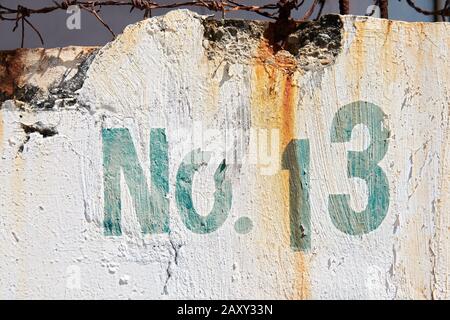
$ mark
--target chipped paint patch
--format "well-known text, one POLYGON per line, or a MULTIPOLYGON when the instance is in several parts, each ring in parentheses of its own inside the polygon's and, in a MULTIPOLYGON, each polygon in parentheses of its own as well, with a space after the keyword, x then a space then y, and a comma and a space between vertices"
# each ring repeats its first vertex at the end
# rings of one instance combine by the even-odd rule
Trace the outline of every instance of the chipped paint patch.
POLYGON ((0 53, 0 102, 12 99, 22 101, 39 108, 51 108, 60 103, 66 102, 70 105, 70 98, 73 100, 76 90, 80 89, 84 81, 84 75, 91 60, 98 48, 91 47, 65 47, 67 48, 49 49, 19 49, 11 51, 5 51, 0 53))

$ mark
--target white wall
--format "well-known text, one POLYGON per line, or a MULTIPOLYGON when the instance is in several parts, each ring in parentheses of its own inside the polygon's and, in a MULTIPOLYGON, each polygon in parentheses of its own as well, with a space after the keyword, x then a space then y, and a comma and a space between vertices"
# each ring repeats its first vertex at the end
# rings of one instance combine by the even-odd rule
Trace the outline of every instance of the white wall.
MULTIPOLYGON (((188 11, 180 10, 127 27, 123 35, 97 52, 71 104, 66 95, 49 110, 36 107, 37 99, 6 100, 0 110, 0 298, 249 298, 304 299, 347 298, 416 299, 448 298, 449 232, 450 181, 449 96, 449 24, 404 23, 350 16, 339 18, 342 23, 337 57, 325 46, 315 46, 315 39, 326 32, 321 29, 297 57, 286 51, 273 52, 268 41, 240 29, 237 36, 215 41, 206 39, 204 19, 188 11), (170 233, 142 234, 130 188, 136 181, 126 183, 122 172, 121 236, 104 235, 104 146, 101 129, 128 128, 148 186, 150 182, 150 129, 165 127, 168 145, 170 233), (178 169, 185 155, 197 148, 213 152, 210 161, 197 172, 193 181, 193 203, 198 213, 205 216, 213 209, 215 190, 214 173, 226 153, 226 177, 232 187, 232 207, 221 206, 227 218, 215 231, 204 235, 190 231, 182 220, 176 197, 178 169), (289 170, 282 170, 282 153, 292 139, 309 139, 309 205, 311 218, 310 249, 298 251, 291 249, 289 170), (347 177, 347 150, 363 151, 373 142, 379 147, 385 141, 389 146, 379 165, 389 185, 368 199, 368 188, 363 179, 347 177), (329 194, 350 194, 350 208, 361 212, 371 200, 376 206, 389 203, 382 224, 373 227, 367 218, 351 235, 334 226, 329 211, 329 194), (384 115, 380 121, 361 103, 349 117, 368 116, 370 128, 382 134, 371 138, 367 126, 354 127, 349 143, 331 143, 332 121, 340 107, 362 100, 378 106, 384 115), (251 218, 253 228, 246 234, 236 232, 235 223, 241 217, 251 218), (265 159, 265 134, 271 134, 272 157, 265 159), (380 201, 382 192, 389 193, 388 200, 380 201), (383 141, 382 132, 391 134, 383 141)), ((62 76, 73 76, 85 49, 67 48, 59 51, 20 52, 21 70, 13 86, 33 85, 46 95, 62 76), (44 63, 42 57, 61 57, 59 64, 44 63)), ((339 118, 338 129, 343 129, 343 118, 339 118)), ((117 154, 118 159, 128 159, 126 154, 117 154)))

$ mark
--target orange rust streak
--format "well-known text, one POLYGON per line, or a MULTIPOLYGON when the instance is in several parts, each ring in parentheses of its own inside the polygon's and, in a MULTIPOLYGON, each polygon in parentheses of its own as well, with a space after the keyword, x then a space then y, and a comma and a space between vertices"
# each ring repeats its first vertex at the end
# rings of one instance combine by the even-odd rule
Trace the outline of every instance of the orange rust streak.
POLYGON ((23 63, 23 56, 24 52, 21 48, 13 51, 7 51, 0 53, 0 93, 4 93, 8 96, 13 96, 15 88, 21 84, 21 77, 24 68, 23 63))
MULTIPOLYGON (((295 114, 298 101, 298 89, 294 81, 294 73, 297 68, 297 62, 292 56, 284 51, 275 52, 268 42, 263 40, 260 45, 257 58, 254 63, 254 76, 252 98, 252 126, 256 128, 279 129, 280 133, 280 143, 279 150, 281 159, 282 153, 291 140, 295 138, 296 134, 295 114)), ((264 225, 265 229, 263 242, 266 247, 271 247, 275 250, 290 251, 289 179, 288 172, 280 170, 278 174, 271 176, 257 175, 257 188, 263 189, 262 194, 258 202, 260 214, 264 216, 264 225), (282 226, 275 227, 272 219, 282 219, 282 226)), ((288 266, 294 271, 294 289, 287 297, 293 299, 306 299, 310 297, 309 267, 305 255, 300 252, 288 252, 292 266, 288 266)), ((288 287, 288 282, 283 284, 288 287)))
POLYGON ((283 109, 281 113, 282 123, 282 145, 284 149, 290 141, 294 138, 295 116, 294 103, 295 95, 293 92, 294 88, 292 86, 292 79, 291 75, 288 75, 285 80, 284 90, 283 105, 283 109))

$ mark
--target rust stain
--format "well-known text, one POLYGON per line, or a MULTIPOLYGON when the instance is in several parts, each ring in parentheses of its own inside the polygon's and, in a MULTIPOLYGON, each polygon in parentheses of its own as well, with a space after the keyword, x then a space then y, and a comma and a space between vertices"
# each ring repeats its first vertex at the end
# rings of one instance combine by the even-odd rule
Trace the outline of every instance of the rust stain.
MULTIPOLYGON (((360 87, 361 79, 367 78, 367 74, 373 74, 370 69, 377 68, 380 79, 374 79, 382 84, 383 94, 387 97, 396 97, 395 89, 409 87, 415 92, 422 92, 421 84, 426 83, 425 75, 429 73, 425 69, 430 67, 426 61, 437 48, 433 39, 439 39, 439 35, 432 34, 433 28, 424 28, 424 24, 411 25, 403 24, 401 29, 391 21, 384 22, 380 31, 367 29, 363 23, 359 22, 355 23, 356 31, 355 40, 350 49, 350 61, 358 67, 349 67, 347 71, 354 70, 356 75, 348 73, 354 88, 360 87), (365 59, 373 56, 373 54, 377 54, 376 66, 364 63, 365 59), (397 45, 397 41, 405 41, 405 49, 397 45), (364 51, 364 48, 373 48, 373 52, 364 51), (402 59, 392 59, 397 56, 402 59), (396 85, 402 82, 402 86, 396 85), (406 69, 405 65, 411 66, 406 69), (411 50, 406 52, 401 50, 411 50)), ((395 273, 400 281, 405 284, 405 295, 417 299, 429 299, 433 297, 434 286, 430 280, 430 270, 433 266, 430 262, 430 242, 432 238, 428 230, 423 228, 423 209, 412 206, 410 210, 410 219, 403 228, 401 241, 405 242, 398 254, 395 273)), ((427 184, 419 186, 416 192, 412 203, 430 203, 429 196, 432 192, 427 184)), ((354 100, 365 97, 359 97, 360 92, 371 92, 365 83, 364 91, 355 92, 354 100)), ((419 105, 427 106, 420 96, 417 101, 421 101, 419 105)), ((419 173, 413 170, 412 173, 414 177, 419 173)), ((425 158, 414 162, 424 162, 425 158)), ((395 244, 400 240, 395 239, 395 244)))
POLYGON ((350 63, 346 69, 346 81, 350 83, 355 83, 352 90, 352 95, 351 100, 354 101, 358 100, 363 99, 360 80, 365 76, 365 71, 367 62, 365 55, 366 45, 364 41, 366 32, 365 27, 365 22, 359 21, 354 22, 355 30, 355 39, 350 47, 350 51, 351 59, 347 59, 350 63))
POLYGON ((297 89, 293 87, 293 80, 291 75, 288 75, 285 80, 284 88, 283 105, 283 109, 281 113, 281 126, 282 130, 281 132, 282 140, 281 142, 283 149, 287 146, 290 141, 294 138, 295 118, 295 100, 297 92, 293 92, 297 89))
POLYGON ((40 48, 34 49, 19 49, 0 52, 0 99, 21 99, 24 93, 22 89, 28 86, 35 87, 45 91, 49 88, 46 87, 57 80, 64 80, 65 71, 69 71, 77 68, 84 58, 98 48, 94 47, 68 47, 57 49, 44 49, 40 48), (66 69, 59 73, 52 70, 57 68, 66 69))
POLYGON ((13 96, 14 94, 15 88, 21 86, 22 84, 21 78, 24 71, 24 56, 26 52, 24 49, 16 49, 18 50, 0 52, 0 94, 4 94, 8 96, 13 96))
POLYGON ((352 95, 351 100, 362 100, 366 99, 367 92, 366 87, 368 83, 364 82, 369 72, 376 68, 382 80, 383 88, 394 89, 396 84, 402 76, 402 72, 400 71, 401 63, 400 59, 392 59, 398 45, 394 41, 399 37, 399 30, 394 21, 387 20, 383 22, 381 30, 375 29, 370 29, 366 21, 358 21, 354 22, 355 30, 354 40, 349 49, 350 56, 348 60, 349 62, 345 70, 345 75, 347 82, 352 83, 352 95), (369 52, 368 48, 373 48, 369 52))
MULTIPOLYGON (((253 68, 251 120, 253 128, 274 129, 278 129, 280 134, 279 152, 280 160, 284 150, 291 140, 296 137, 296 110, 298 102, 298 88, 295 82, 295 75, 298 75, 297 63, 294 57, 285 51, 274 49, 269 40, 263 39, 260 44, 257 55, 253 63, 253 68)), ((274 176, 256 175, 256 190, 261 191, 257 201, 258 210, 262 215, 264 231, 260 240, 262 245, 275 251, 282 252, 289 251, 289 260, 292 265, 291 270, 294 270, 293 290, 289 291, 283 288, 287 299, 308 299, 311 295, 308 260, 304 253, 291 251, 290 246, 289 184, 289 172, 280 169, 274 176)), ((288 283, 285 278, 284 287, 288 283)))
POLYGON ((406 243, 405 250, 406 254, 402 254, 402 275, 403 279, 407 285, 408 296, 414 299, 430 299, 433 288, 430 284, 429 263, 424 262, 429 260, 429 242, 431 241, 430 236, 423 230, 423 223, 417 215, 406 225, 406 243))

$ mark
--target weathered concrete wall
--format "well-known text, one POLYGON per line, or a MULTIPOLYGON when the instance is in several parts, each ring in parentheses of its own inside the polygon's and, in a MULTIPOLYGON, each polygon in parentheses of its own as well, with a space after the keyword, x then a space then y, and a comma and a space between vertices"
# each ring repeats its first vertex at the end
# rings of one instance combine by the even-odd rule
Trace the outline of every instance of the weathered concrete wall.
POLYGON ((103 48, 66 48, 59 50, 22 50, 0 53, 0 255, 0 298, 327 298, 438 299, 449 298, 450 207, 449 62, 449 24, 406 23, 359 17, 328 16, 319 21, 297 25, 283 34, 267 23, 235 21, 213 22, 183 9, 130 26, 118 39, 103 48))

